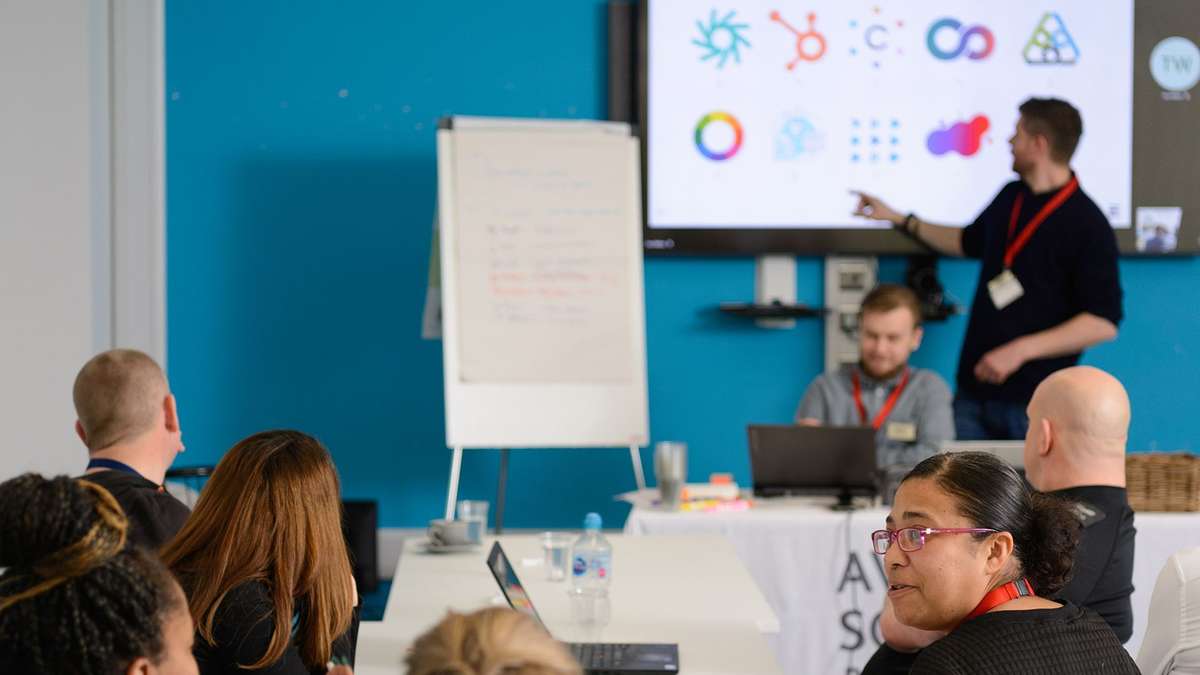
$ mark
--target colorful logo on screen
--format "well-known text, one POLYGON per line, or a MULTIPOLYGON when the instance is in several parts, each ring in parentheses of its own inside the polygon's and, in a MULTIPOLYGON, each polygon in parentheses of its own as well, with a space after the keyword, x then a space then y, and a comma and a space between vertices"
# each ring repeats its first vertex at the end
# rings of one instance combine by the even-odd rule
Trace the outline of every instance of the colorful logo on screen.
POLYGON ((1060 15, 1054 12, 1046 12, 1035 29, 1023 51, 1023 57, 1029 65, 1071 65, 1079 60, 1079 50, 1060 15))
POLYGON ((742 146, 743 138, 743 130, 739 121, 733 116, 724 112, 713 112, 704 116, 698 123, 695 129, 694 138, 697 149, 705 157, 711 160, 718 161, 728 160, 736 154, 742 146), (733 138, 728 147, 718 151, 707 146, 704 138, 706 128, 712 124, 720 124, 727 125, 732 132, 733 138))
POLYGON ((948 128, 943 126, 931 132, 927 138, 927 148, 932 154, 940 156, 952 152, 956 152, 963 156, 971 156, 977 153, 981 146, 983 136, 990 127, 990 123, 987 117, 982 115, 977 115, 968 122, 957 122, 948 128))
POLYGON ((748 47, 752 46, 743 33, 748 30, 749 24, 735 22, 736 11, 730 11, 718 20, 718 14, 715 9, 710 12, 709 21, 707 25, 700 21, 696 22, 700 36, 691 42, 703 50, 700 58, 702 62, 714 59, 718 69, 723 68, 727 60, 732 57, 734 63, 740 64, 740 47, 748 47))
POLYGON ((986 58, 993 52, 995 40, 991 30, 981 25, 966 27, 958 19, 948 18, 942 18, 931 25, 927 34, 927 46, 930 52, 937 58, 943 60, 952 60, 965 53, 966 57, 971 60, 981 60, 986 58), (939 43, 939 33, 948 30, 957 36, 957 43, 952 49, 946 50, 939 43), (972 36, 977 36, 982 40, 983 44, 970 45, 972 36))
POLYGON ((890 54, 898 57, 903 54, 901 35, 905 23, 900 19, 894 20, 887 19, 879 7, 872 7, 871 16, 863 20, 853 19, 849 21, 849 28, 856 33, 861 32, 863 43, 863 49, 852 42, 849 51, 850 55, 856 57, 861 54, 869 60, 874 68, 879 69, 885 57, 890 54))

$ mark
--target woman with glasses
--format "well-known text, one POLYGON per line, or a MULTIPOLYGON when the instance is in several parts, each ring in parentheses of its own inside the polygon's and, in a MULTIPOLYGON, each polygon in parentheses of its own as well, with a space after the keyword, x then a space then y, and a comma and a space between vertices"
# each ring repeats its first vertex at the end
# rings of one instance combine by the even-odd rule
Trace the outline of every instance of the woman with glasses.
POLYGON ((922 630, 946 632, 946 636, 924 649, 916 660, 911 673, 1138 673, 1137 668, 1106 622, 1092 611, 1049 600, 1069 580, 1080 527, 1067 502, 1032 491, 1012 467, 988 453, 967 452, 936 455, 921 462, 901 482, 885 529, 872 533, 874 551, 882 556, 889 584, 888 599, 899 623, 922 630))

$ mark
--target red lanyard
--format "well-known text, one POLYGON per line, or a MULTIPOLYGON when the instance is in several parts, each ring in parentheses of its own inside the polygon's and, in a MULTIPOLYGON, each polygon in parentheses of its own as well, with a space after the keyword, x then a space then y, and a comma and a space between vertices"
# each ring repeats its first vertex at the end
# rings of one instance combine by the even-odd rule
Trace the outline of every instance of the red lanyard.
MULTIPOLYGON (((890 395, 871 424, 873 429, 878 430, 894 408, 904 389, 909 379, 909 371, 906 367, 904 373, 897 386, 890 395)), ((862 424, 867 424, 868 413, 862 401, 860 380, 857 370, 852 373, 853 394, 854 400, 862 424)))
POLYGON ((1014 241, 1013 237, 1023 201, 1023 192, 1019 192, 1012 208, 1004 257, 1004 265, 1006 269, 1011 269, 1012 263, 1016 256, 1023 248, 1044 220, 1062 205, 1078 188, 1078 181, 1077 177, 1072 176, 1071 180, 1050 199, 1025 227, 1014 241))
POLYGON ((1022 578, 1015 581, 1011 581, 988 592, 974 610, 965 617, 964 621, 974 618, 983 614, 998 606, 1020 597, 1036 596, 1036 592, 1027 578, 1022 578))

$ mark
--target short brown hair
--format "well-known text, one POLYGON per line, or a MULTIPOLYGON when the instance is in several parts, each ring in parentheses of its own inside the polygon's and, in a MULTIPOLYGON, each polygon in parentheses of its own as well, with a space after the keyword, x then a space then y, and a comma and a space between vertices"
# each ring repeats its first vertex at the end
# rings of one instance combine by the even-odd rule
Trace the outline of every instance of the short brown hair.
POLYGON ((565 648, 529 617, 507 608, 488 608, 468 614, 449 612, 445 618, 415 641, 406 659, 408 675, 437 675, 452 673, 458 675, 488 675, 498 673, 509 675, 581 675, 582 669, 565 648))
POLYGON ((73 389, 73 398, 78 419, 83 429, 89 450, 96 451, 141 434, 151 428, 169 390, 165 376, 160 366, 144 352, 128 349, 114 349, 97 355, 87 362, 77 375, 73 389))
POLYGON ((880 284, 870 291, 864 298, 861 305, 860 314, 873 313, 884 313, 900 308, 908 309, 913 316, 914 326, 920 326, 922 322, 922 313, 920 303, 915 293, 909 287, 896 284, 880 284))
POLYGON ((1075 107, 1063 100, 1052 98, 1030 98, 1019 106, 1019 111, 1028 134, 1045 136, 1049 144, 1051 158, 1065 165, 1073 156, 1083 131, 1082 120, 1079 112, 1075 107))

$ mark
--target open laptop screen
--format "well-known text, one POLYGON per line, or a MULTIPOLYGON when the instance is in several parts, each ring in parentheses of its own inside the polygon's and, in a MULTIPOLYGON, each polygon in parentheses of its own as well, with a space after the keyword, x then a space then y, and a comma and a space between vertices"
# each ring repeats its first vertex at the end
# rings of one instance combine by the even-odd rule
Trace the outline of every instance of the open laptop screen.
POLYGON ((531 617, 540 624, 544 626, 532 603, 530 598, 516 574, 515 570, 498 542, 495 542, 490 550, 487 562, 489 568, 511 607, 516 610, 531 617))

